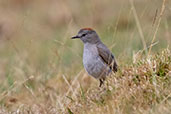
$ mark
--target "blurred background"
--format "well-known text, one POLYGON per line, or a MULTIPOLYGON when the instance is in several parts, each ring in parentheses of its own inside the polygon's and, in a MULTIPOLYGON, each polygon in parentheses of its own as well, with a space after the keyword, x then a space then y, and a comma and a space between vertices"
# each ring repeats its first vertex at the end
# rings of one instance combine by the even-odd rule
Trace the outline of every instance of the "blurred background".
MULTIPOLYGON (((132 61, 133 54, 144 48, 141 38, 145 39, 146 47, 150 46, 159 17, 162 4, 162 0, 135 0, 132 2, 128 0, 1 0, 0 3, 0 79, 0 92, 4 91, 8 88, 14 85, 15 82, 21 82, 31 76, 34 76, 34 81, 38 80, 42 83, 49 83, 59 86, 61 82, 55 83, 57 82, 52 83, 50 80, 56 79, 62 75, 65 75, 69 81, 72 80, 75 75, 83 69, 82 60, 83 43, 79 40, 71 40, 70 38, 76 34, 80 28, 86 27, 90 27, 97 31, 102 40, 112 51, 115 55, 120 65, 128 63, 132 61)), ((171 43, 171 1, 167 0, 165 9, 157 34, 155 41, 157 44, 153 46, 152 53, 157 52, 168 47, 171 43)), ((32 86, 32 80, 31 83, 31 88, 32 86)))

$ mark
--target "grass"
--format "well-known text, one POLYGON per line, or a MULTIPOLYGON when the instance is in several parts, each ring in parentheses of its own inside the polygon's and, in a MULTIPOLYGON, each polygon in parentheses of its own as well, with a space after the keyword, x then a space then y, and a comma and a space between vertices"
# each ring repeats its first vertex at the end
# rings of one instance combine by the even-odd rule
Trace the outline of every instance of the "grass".
POLYGON ((74 113, 110 113, 108 114, 115 113, 156 113, 154 112, 162 113, 162 111, 170 112, 170 100, 169 100, 171 96, 170 86, 171 82, 170 74, 171 62, 171 55, 170 50, 166 49, 159 54, 149 57, 148 59, 138 58, 135 63, 128 66, 123 66, 125 67, 121 68, 119 72, 109 77, 108 76, 108 81, 106 86, 103 88, 91 88, 83 95, 87 97, 83 99, 81 95, 81 90, 74 102, 70 102, 70 103, 66 105, 71 107, 68 109, 74 113), (155 107, 160 107, 159 111, 155 111, 158 109, 155 107), (163 105, 164 102, 164 107, 163 105))
POLYGON ((78 1, 74 2, 60 0, 56 1, 36 0, 38 1, 24 1, 18 0, 8 1, 0 1, 0 31, 0 113, 53 113, 67 113, 71 114, 90 113, 112 113, 127 114, 138 113, 142 114, 171 113, 171 57, 170 46, 171 42, 170 37, 170 29, 171 25, 170 16, 171 2, 158 0, 152 1, 137 1, 133 0, 127 1, 112 0, 104 1, 86 1, 82 2, 78 1), (91 27, 95 29, 103 41, 111 50, 114 53, 119 65, 119 72, 108 77, 105 85, 101 88, 98 87, 98 81, 88 75, 83 68, 82 61, 82 57, 83 45, 81 41, 77 40, 70 40, 70 37, 76 34, 78 30, 83 27, 91 27), (145 50, 149 52, 147 57, 145 50))

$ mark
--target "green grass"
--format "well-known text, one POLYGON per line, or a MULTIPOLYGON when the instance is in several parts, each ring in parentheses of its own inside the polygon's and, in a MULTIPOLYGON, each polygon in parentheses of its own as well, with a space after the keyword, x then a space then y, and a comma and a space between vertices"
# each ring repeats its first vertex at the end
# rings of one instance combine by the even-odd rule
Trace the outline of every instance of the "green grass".
POLYGON ((22 113, 79 113, 126 113, 170 113, 171 81, 170 73, 171 69, 171 63, 170 46, 171 44, 170 35, 171 21, 170 16, 171 2, 167 0, 165 9, 159 27, 155 26, 158 22, 162 4, 161 0, 151 1, 134 1, 134 5, 140 24, 140 30, 143 34, 147 46, 150 46, 155 30, 158 29, 155 41, 157 43, 153 46, 149 57, 146 56, 143 50, 143 45, 130 1, 109 0, 107 1, 77 1, 73 2, 67 1, 48 1, 44 0, 30 1, 25 1, 15 0, 13 1, 0 1, 0 31, 0 112, 5 113, 19 112, 22 113), (75 35, 81 27, 91 27, 95 29, 103 42, 107 45, 114 54, 119 64, 119 71, 108 78, 103 88, 98 88, 98 81, 88 75, 83 68, 82 61, 83 43, 79 40, 71 40, 70 38, 75 35), (153 26, 156 10, 158 10, 155 23, 153 26))

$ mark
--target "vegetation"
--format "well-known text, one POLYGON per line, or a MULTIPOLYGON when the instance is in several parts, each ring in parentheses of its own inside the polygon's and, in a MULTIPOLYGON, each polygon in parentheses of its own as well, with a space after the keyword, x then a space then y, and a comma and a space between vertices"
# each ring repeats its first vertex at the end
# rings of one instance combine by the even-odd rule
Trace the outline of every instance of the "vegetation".
POLYGON ((29 0, 0 0, 0 79, 0 113, 4 114, 9 113, 20 113, 27 114, 31 113, 42 114, 46 113, 51 114, 61 113, 78 114, 92 114, 96 113, 121 114, 156 114, 171 113, 171 32, 171 1, 167 0, 140 1, 132 0, 127 1, 121 0, 90 0, 82 1, 78 0, 74 1, 64 0, 35 0, 37 1, 29 0), (115 55, 119 65, 119 71, 115 74, 109 75, 103 88, 98 87, 98 81, 87 75, 82 64, 82 53, 83 45, 80 40, 74 41, 70 40, 71 36, 75 35, 81 27, 92 27, 97 31, 102 40, 112 51, 115 55))

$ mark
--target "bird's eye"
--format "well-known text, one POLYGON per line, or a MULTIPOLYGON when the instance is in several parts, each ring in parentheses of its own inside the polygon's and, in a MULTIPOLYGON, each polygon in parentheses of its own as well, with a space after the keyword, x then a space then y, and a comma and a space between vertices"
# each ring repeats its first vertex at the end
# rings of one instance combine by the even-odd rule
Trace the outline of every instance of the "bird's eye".
POLYGON ((82 34, 82 37, 86 36, 86 34, 82 34))

